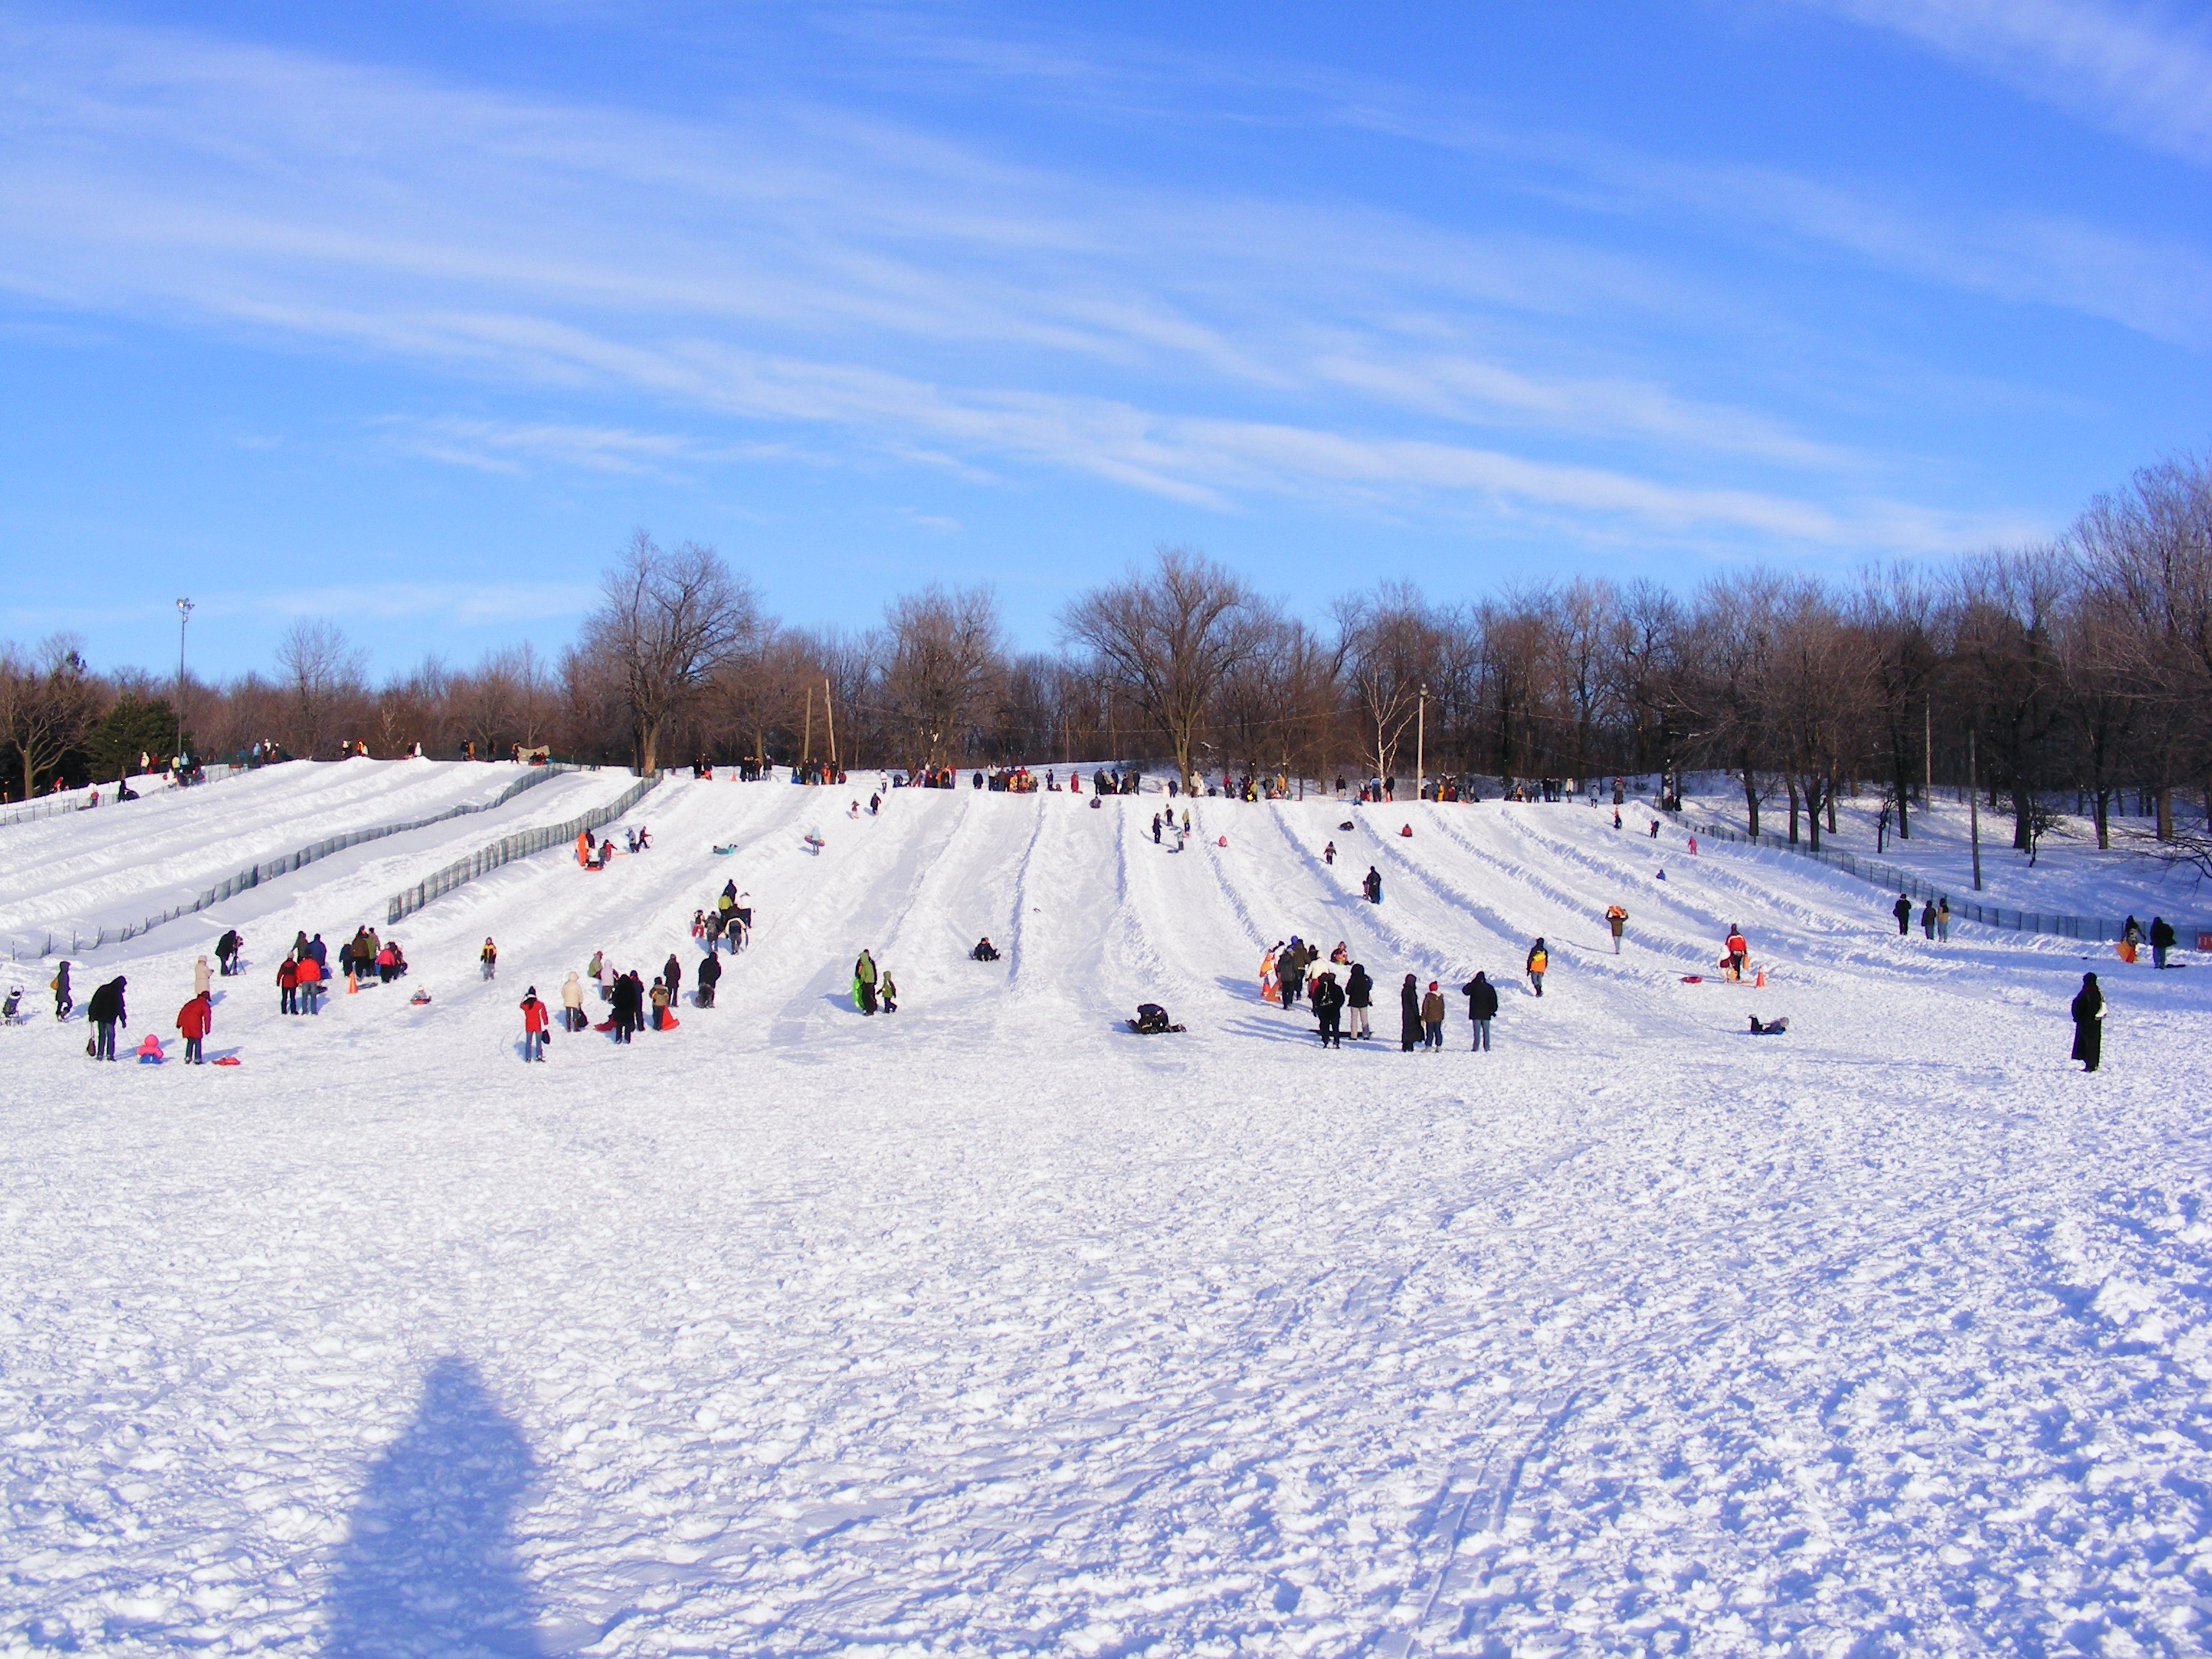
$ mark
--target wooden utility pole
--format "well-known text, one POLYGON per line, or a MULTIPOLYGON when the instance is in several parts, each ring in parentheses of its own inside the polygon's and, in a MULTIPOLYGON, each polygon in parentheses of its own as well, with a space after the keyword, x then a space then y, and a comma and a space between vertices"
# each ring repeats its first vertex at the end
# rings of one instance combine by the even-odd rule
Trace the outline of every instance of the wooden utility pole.
POLYGON ((825 676, 824 687, 824 703, 830 748, 830 772, 833 780, 838 771, 834 723, 834 710, 831 699, 830 681, 825 676))
POLYGON ((1974 731, 1969 727, 1969 775, 1970 834, 1972 859, 1972 884, 1975 891, 1982 890, 1982 878, 1978 841, 1978 803, 1974 731))
POLYGON ((810 685, 806 692, 805 716, 800 763, 803 770, 811 766, 811 693, 810 685))

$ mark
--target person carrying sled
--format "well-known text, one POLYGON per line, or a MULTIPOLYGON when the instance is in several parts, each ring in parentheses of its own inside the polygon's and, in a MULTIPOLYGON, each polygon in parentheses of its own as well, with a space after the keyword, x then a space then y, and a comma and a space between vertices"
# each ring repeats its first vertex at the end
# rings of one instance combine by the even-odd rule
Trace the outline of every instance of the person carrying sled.
POLYGON ((72 964, 65 959, 58 963, 57 975, 49 981, 55 998, 55 1017, 58 1022, 65 1021, 74 1006, 70 979, 72 964))
POLYGON ((876 1012, 878 973, 875 963, 868 951, 864 948, 858 957, 854 972, 855 998, 863 1016, 872 1017, 876 1012))
POLYGON ((2094 1073, 2100 1066, 2102 1024, 2105 1004, 2095 972, 2086 972, 2082 976, 2082 987, 2072 1000, 2069 1012, 2075 1029, 2070 1058, 2082 1062, 2084 1073, 2094 1073))
POLYGON ((1424 1028, 1424 1048, 1440 1052, 1443 1045, 1443 1031, 1445 1015, 1445 1005, 1437 981, 1431 981, 1422 1000, 1420 1010, 1424 1028))
POLYGON ((1608 907, 1606 915, 1611 934, 1614 955, 1620 955, 1627 914, 1624 908, 1616 903, 1608 907))
POLYGON ((1404 975, 1401 989, 1401 1052, 1411 1052, 1424 1043, 1425 1036, 1421 1013, 1421 997, 1416 975, 1409 972, 1404 975))
POLYGON ((1346 1000, 1346 993, 1337 983, 1334 971, 1324 970, 1316 979, 1310 989, 1310 1002, 1317 1020, 1321 1045, 1326 1048, 1341 1048, 1340 1017, 1346 1000))
POLYGON ((656 1030, 666 1030, 668 1012, 672 998, 669 988, 661 978, 656 977, 647 994, 650 1008, 651 1028, 656 1030))
POLYGON ((1346 1003, 1350 1035, 1356 1039, 1365 1039, 1371 1035, 1369 1015, 1372 1000, 1373 982, 1364 964, 1354 963, 1351 967, 1345 986, 1346 1003))
POLYGON ((1892 908, 1897 921, 1899 935, 1903 938, 1908 934, 1913 908, 1908 895, 1901 891, 1892 908))
POLYGON ((1540 1000, 1543 995, 1544 978, 1548 968, 1548 949, 1545 939, 1540 936, 1530 949, 1526 962, 1526 970, 1531 982, 1534 995, 1540 1000))
POLYGON ((190 1065, 203 1064, 203 1041, 212 1029, 212 1005, 210 993, 203 984, 179 1011, 176 1021, 177 1028, 184 1038, 184 1062, 190 1065))
POLYGON ((95 1030, 93 1058, 112 1061, 116 1060, 115 1042, 118 1026, 128 1026, 125 1003, 126 978, 120 975, 96 988, 87 1006, 88 1016, 95 1030))
POLYGON ((1733 981, 1741 981, 1747 959, 1748 949, 1747 940, 1738 925, 1732 924, 1724 944, 1724 953, 1728 966, 1728 976, 1733 981))
POLYGON ((1462 985, 1460 991, 1468 999, 1468 1014, 1474 1030, 1471 1051, 1489 1051, 1491 1048, 1491 1024, 1498 1010, 1499 1001, 1496 988, 1487 981, 1485 973, 1478 970, 1470 981, 1462 985))
POLYGON ((532 986, 526 988, 526 994, 519 1006, 522 1015, 524 1033, 524 1059, 526 1062, 544 1060, 545 1037, 550 1021, 549 1012, 532 986))

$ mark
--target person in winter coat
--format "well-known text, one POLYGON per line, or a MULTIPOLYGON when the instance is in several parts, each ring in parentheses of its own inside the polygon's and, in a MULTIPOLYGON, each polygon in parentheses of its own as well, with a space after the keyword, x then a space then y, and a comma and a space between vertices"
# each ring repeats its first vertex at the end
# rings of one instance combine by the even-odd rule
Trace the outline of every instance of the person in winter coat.
POLYGON ((869 952, 864 948, 856 962, 854 975, 860 1012, 866 1016, 872 1016, 876 1011, 878 975, 876 966, 869 952))
POLYGON ((211 996, 204 984, 179 1011, 175 1024, 185 1042, 184 1063, 195 1065, 203 1063, 203 1041, 211 1030, 212 1018, 211 996))
POLYGON ((667 1015, 672 998, 670 989, 661 978, 656 977, 648 994, 651 1028, 656 1030, 666 1030, 667 1015))
POLYGON ((1937 939, 1939 942, 1948 943, 1950 915, 1947 896, 1938 900, 1936 915, 1937 939))
POLYGON ((1307 963, 1303 942, 1294 935, 1289 948, 1277 959, 1277 973, 1282 1006, 1286 1011, 1295 1005, 1302 994, 1307 963))
POLYGON ((71 964, 65 959, 58 963, 57 974, 49 984, 55 995, 55 1017, 58 1022, 64 1021, 74 1007, 70 978, 71 964))
POLYGON ((1443 1045, 1443 1030, 1445 1016, 1445 1006, 1437 981, 1431 981, 1422 1000, 1420 1008, 1425 1034, 1424 1048, 1440 1051, 1443 1045))
POLYGON ((1346 1003, 1350 1035, 1356 1039, 1364 1039, 1370 1036, 1369 1012, 1371 1004, 1373 986, 1371 978, 1363 964, 1354 963, 1351 967, 1345 986, 1346 1003))
POLYGON ((591 980, 599 986, 603 1000, 606 1000, 609 994, 606 981, 605 962, 603 951, 595 951, 585 971, 584 976, 591 980))
POLYGON ((374 963, 375 976, 379 983, 389 983, 398 975, 400 969, 400 956, 396 942, 387 941, 380 947, 375 954, 374 963))
POLYGON ((212 975, 207 958, 204 956, 198 958, 195 964, 193 976, 194 994, 198 997, 209 994, 212 975))
POLYGON ((2154 916, 2149 930, 2149 940, 2153 952, 2154 969, 2164 969, 2168 966, 2167 955, 2177 941, 2174 928, 2160 916, 2154 916))
POLYGON ((1488 1051, 1491 1048, 1491 1024, 1498 1012, 1499 1005, 1497 989, 1487 981, 1485 973, 1479 971, 1460 988, 1468 1000, 1468 1015, 1474 1031, 1470 1051, 1488 1051))
POLYGON ((634 975, 626 974, 615 976, 609 991, 616 1042, 629 1044, 638 1024, 641 1000, 638 985, 634 975))
POLYGON ((496 947, 492 939, 488 937, 479 953, 482 979, 489 981, 495 978, 497 957, 496 947))
POLYGON ((549 1012, 532 986, 526 988, 526 994, 519 1006, 522 1015, 525 1042, 523 1057, 526 1062, 542 1061, 544 1056, 545 1035, 550 1022, 549 1012))
POLYGON ((1151 825, 1152 837, 1157 846, 1162 843, 1163 821, 1160 813, 1157 811, 1152 816, 1151 825))
POLYGON ((1896 918, 1899 937, 1908 935, 1912 912, 1912 905, 1908 895, 1900 892, 1893 908, 1893 912, 1896 918))
POLYGON ((1747 958, 1748 948, 1747 941, 1739 926, 1732 924, 1724 945, 1724 950, 1729 963, 1729 974, 1731 980, 1741 981, 1747 958))
POLYGON ((1611 933, 1614 955, 1620 955, 1627 914, 1622 906, 1615 904, 1609 907, 1606 914, 1611 933))
POLYGON ((714 1006, 715 991, 722 971, 718 955, 710 953, 701 964, 696 975, 696 1006, 709 1009, 714 1006))
POLYGON ((887 969, 881 975, 878 988, 878 1000, 881 1011, 886 1014, 896 1012, 898 992, 895 981, 887 969))
POLYGON ((1416 975, 1408 972, 1402 981, 1401 991, 1401 1052, 1411 1052, 1425 1040, 1421 1013, 1421 997, 1416 975))
POLYGON ((676 953, 672 952, 665 965, 662 979, 668 991, 672 1004, 680 1003, 680 991, 682 974, 682 965, 676 953))
POLYGON ((2084 1073, 2094 1073, 2100 1066, 2101 1041, 2104 1001, 2095 973, 2087 971, 2082 976, 2082 986, 2069 1006, 2075 1032, 2070 1058, 2083 1062, 2084 1073))
POLYGON ((327 979, 328 957, 326 946, 318 932, 309 941, 307 946, 307 954, 313 957, 319 968, 324 970, 323 977, 327 979))
POLYGON ((1325 865, 1333 867, 1336 850, 1332 840, 1325 845, 1322 854, 1325 865))
POLYGON ((321 990, 321 969, 312 955, 301 957, 296 966, 295 1004, 300 1012, 311 1015, 319 1013, 319 999, 321 990))
POLYGON ((222 976, 231 976, 239 970, 238 958, 242 950, 243 939, 234 929, 227 931, 216 944, 216 955, 222 976))
POLYGON ((579 975, 572 970, 568 975, 562 986, 561 994, 566 1030, 572 1033, 582 1030, 586 1024, 581 984, 579 975))
POLYGON ((288 954, 281 962, 276 979, 280 991, 280 1012, 289 1015, 297 1013, 298 962, 288 954))
POLYGON ((987 937, 983 936, 969 953, 970 959, 978 962, 991 962, 999 959, 1000 953, 987 937))
POLYGON ((1932 943, 1935 939, 1936 915, 1934 901, 1930 899, 1924 902, 1920 913, 1920 923, 1924 939, 1932 943))
POLYGON ((87 1006, 88 1018, 95 1028, 94 1058, 115 1061, 115 1036, 118 1026, 128 1026, 125 997, 127 981, 121 975, 96 988, 87 1006))
POLYGON ((1363 882, 1363 889, 1369 902, 1379 905, 1382 898, 1382 879, 1378 871, 1371 865, 1363 882))
POLYGON ((1540 999, 1543 996, 1543 981, 1548 965, 1548 951, 1545 939, 1539 936, 1528 953, 1526 963, 1526 969, 1536 997, 1540 999))
POLYGON ((1333 971, 1324 970, 1315 981, 1310 989, 1310 1000, 1317 1021, 1321 1044, 1324 1047, 1341 1048, 1340 1017, 1346 994, 1337 983, 1333 971))

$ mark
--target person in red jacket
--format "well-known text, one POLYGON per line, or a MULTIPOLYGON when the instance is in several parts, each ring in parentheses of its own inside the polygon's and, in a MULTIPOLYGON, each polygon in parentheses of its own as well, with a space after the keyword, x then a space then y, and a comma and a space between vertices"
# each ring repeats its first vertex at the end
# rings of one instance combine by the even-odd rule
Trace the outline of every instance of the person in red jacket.
POLYGON ((322 976, 320 965, 313 956, 302 956, 298 960, 295 970, 297 1008, 299 1012, 313 1015, 318 1013, 322 976))
POLYGON ((1747 941, 1740 927, 1732 925, 1724 948, 1729 960, 1729 977, 1735 981, 1741 981, 1748 955, 1747 941))
POLYGON ((280 963, 276 977, 280 993, 280 1012, 292 1014, 297 1012, 298 963, 296 959, 288 954, 280 963))
POLYGON ((183 1006, 177 1018, 176 1024, 185 1041, 185 1063, 203 1064, 202 1045, 204 1036, 211 1030, 212 1006, 210 994, 203 988, 183 1006))
POLYGON ((542 1061, 544 1056, 545 1035, 550 1023, 550 1013, 532 986, 528 988, 520 1006, 522 1013, 525 1034, 525 1060, 542 1061))

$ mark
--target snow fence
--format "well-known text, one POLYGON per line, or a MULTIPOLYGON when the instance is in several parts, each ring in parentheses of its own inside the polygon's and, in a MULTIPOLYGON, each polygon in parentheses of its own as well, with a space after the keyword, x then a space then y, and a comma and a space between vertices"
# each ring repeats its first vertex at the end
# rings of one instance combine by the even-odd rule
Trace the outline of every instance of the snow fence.
MULTIPOLYGON (((113 930, 101 927, 89 943, 73 931, 71 949, 74 954, 96 949, 106 943, 127 941, 185 915, 196 914, 268 880, 351 847, 427 827, 459 817, 497 809, 520 793, 561 774, 593 769, 572 764, 533 765, 489 803, 459 805, 419 820, 355 831, 328 838, 241 872, 200 894, 194 901, 113 930)), ((52 954, 55 945, 50 933, 38 956, 52 954)), ((19 947, 12 952, 20 959, 19 947)))
MULTIPOLYGON (((1948 899, 1953 921, 1968 921, 1999 930, 2051 935, 2082 940, 2116 941, 2121 938, 2124 924, 2094 918, 2006 908, 1948 897, 1953 890, 1935 884, 1893 865, 1824 848, 1817 849, 1765 832, 1753 836, 1718 824, 1693 825, 1694 834, 1714 840, 1753 845, 1813 859, 1887 890, 1905 893, 1917 900, 1948 899)), ((2208 924, 2173 921, 2176 934, 2186 939, 2192 932, 2202 935, 2208 924)))
POLYGON ((659 773, 634 783, 612 802, 591 810, 560 825, 548 826, 509 836, 442 869, 414 887, 393 896, 387 903, 387 926, 395 924, 433 900, 504 864, 573 841, 586 830, 594 830, 624 815, 659 782, 659 773))

